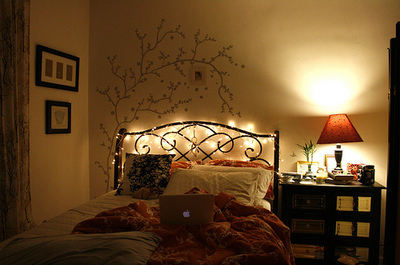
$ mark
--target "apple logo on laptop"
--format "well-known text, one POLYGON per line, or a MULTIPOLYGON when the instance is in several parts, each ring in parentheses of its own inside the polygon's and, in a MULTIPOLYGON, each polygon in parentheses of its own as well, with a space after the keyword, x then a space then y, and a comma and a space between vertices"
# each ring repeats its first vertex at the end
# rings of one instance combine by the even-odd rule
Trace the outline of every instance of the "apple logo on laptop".
POLYGON ((183 216, 186 218, 190 217, 190 211, 189 210, 185 210, 183 213, 183 216))

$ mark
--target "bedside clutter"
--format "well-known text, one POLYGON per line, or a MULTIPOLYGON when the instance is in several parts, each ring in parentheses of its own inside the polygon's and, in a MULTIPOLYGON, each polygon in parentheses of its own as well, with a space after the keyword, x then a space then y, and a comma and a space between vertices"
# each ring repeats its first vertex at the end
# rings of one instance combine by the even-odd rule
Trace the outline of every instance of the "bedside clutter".
POLYGON ((302 175, 301 173, 293 172, 281 172, 280 178, 280 182, 297 182, 295 183, 304 182, 312 182, 314 181, 318 184, 327 183, 341 185, 345 185, 357 180, 365 185, 373 185, 375 181, 375 172, 374 165, 360 165, 358 170, 356 174, 352 173, 342 174, 344 173, 335 174, 328 172, 326 172, 324 168, 319 168, 316 175, 302 175))
POLYGON ((301 173, 293 172, 281 172, 280 179, 281 182, 292 182, 290 181, 298 182, 302 179, 302 175, 301 173))

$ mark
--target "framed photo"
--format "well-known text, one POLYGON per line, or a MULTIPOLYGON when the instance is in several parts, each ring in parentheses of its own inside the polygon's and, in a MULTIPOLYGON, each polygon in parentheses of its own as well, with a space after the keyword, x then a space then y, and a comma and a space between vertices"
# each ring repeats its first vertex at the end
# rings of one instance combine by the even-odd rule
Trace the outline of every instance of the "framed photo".
MULTIPOLYGON (((306 161, 297 161, 297 172, 302 174, 303 176, 308 170, 308 164, 310 164, 306 161)), ((311 171, 314 173, 312 174, 316 174, 319 166, 319 162, 312 162, 311 169, 311 171)))
POLYGON ((46 101, 46 134, 52 134, 71 133, 71 103, 67 102, 53 101, 46 101))
POLYGON ((36 53, 36 78, 35 83, 37 86, 41 86, 54 88, 73 91, 78 92, 79 78, 79 58, 75 56, 71 55, 49 48, 37 44, 36 53))
POLYGON ((330 154, 326 154, 325 157, 325 164, 327 172, 332 172, 332 171, 336 166, 336 160, 334 156, 335 155, 330 154))
POLYGON ((193 85, 206 85, 206 81, 207 77, 206 67, 192 67, 190 73, 190 83, 193 85))

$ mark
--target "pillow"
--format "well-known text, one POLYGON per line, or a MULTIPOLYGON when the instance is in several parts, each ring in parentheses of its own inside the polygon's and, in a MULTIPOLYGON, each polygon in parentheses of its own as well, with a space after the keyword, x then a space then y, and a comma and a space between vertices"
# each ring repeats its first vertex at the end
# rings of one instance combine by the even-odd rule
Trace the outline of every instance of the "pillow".
POLYGON ((157 235, 151 232, 134 231, 126 232, 103 234, 76 234, 52 236, 38 236, 26 238, 17 238, 10 242, 5 248, 0 251, 0 259, 3 264, 19 264, 23 265, 32 264, 55 264, 59 265, 78 264, 141 264, 146 265, 151 255, 162 239, 157 235))
POLYGON ((263 168, 268 170, 272 170, 274 169, 273 166, 268 165, 253 161, 230 160, 227 159, 216 159, 208 161, 203 165, 214 165, 223 166, 240 167, 244 167, 263 168))
POLYGON ((263 207, 265 204, 263 200, 270 184, 272 181, 274 176, 273 171, 268 170, 261 168, 237 167, 213 166, 200 165, 192 167, 194 168, 192 169, 204 171, 221 172, 247 172, 254 175, 257 179, 256 188, 257 192, 255 194, 255 198, 254 205, 263 207))
POLYGON ((360 167, 361 166, 365 164, 360 163, 362 164, 355 164, 347 163, 347 172, 353 175, 353 180, 357 180, 358 178, 358 174, 360 167))
POLYGON ((170 176, 173 172, 176 168, 184 168, 188 169, 195 165, 201 165, 202 163, 202 161, 198 160, 196 161, 173 161, 171 164, 170 176))
POLYGON ((247 205, 254 205, 254 200, 255 196, 258 176, 249 172, 223 172, 203 171, 192 169, 186 169, 178 168, 174 170, 169 183, 164 192, 165 195, 183 194, 195 187, 209 192, 210 193, 216 194, 220 192, 224 192, 236 197, 237 201, 247 205))
MULTIPOLYGON (((274 170, 274 167, 269 165, 253 161, 230 160, 227 159, 214 159, 216 160, 211 160, 206 162, 204 165, 228 166, 233 167, 244 167, 259 168, 263 168, 269 170, 274 170)), ((274 199, 273 185, 273 181, 272 181, 269 186, 264 198, 272 200, 274 199)))
POLYGON ((123 181, 124 182, 121 194, 131 194, 136 191, 143 187, 150 188, 156 187, 163 191, 166 187, 168 183, 172 160, 175 155, 173 154, 165 154, 161 155, 153 154, 143 154, 142 155, 126 153, 125 170, 123 181), (125 185, 129 183, 129 189, 127 185, 125 185))

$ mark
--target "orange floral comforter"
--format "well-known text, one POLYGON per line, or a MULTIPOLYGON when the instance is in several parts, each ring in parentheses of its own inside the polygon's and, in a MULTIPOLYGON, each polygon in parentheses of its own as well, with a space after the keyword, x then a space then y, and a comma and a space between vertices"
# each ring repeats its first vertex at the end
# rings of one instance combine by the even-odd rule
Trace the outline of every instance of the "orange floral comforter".
MULTIPOLYGON (((151 257, 148 264, 235 264, 295 264, 291 247, 289 228, 284 225, 275 214, 268 210, 260 207, 246 206, 236 201, 234 197, 224 193, 215 194, 214 222, 195 226, 171 225, 159 224, 159 207, 148 207, 144 201, 140 201, 121 207, 99 213, 96 217, 81 222, 74 228, 73 233, 108 233, 137 230, 153 232, 160 236, 163 240, 151 257)), ((203 191, 195 188, 189 193, 199 193, 203 191)))

